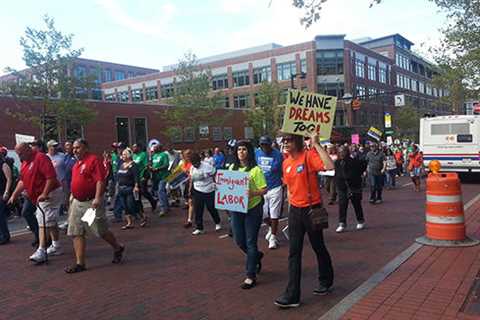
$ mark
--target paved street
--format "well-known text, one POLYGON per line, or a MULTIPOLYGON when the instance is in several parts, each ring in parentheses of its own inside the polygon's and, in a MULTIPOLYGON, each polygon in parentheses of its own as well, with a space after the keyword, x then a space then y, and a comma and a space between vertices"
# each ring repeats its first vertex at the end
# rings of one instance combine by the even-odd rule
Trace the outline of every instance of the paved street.
MULTIPOLYGON (((87 272, 74 275, 66 275, 62 269, 73 260, 70 240, 63 238, 66 255, 52 258, 49 266, 32 266, 26 259, 32 252, 29 234, 14 238, 12 244, 1 248, 0 297, 0 308, 5 319, 51 318, 56 319, 279 319, 317 319, 401 252, 412 244, 415 238, 423 234, 424 207, 424 193, 413 193, 411 184, 399 189, 385 192, 384 203, 380 205, 370 205, 364 198, 364 206, 368 228, 360 232, 335 233, 337 206, 330 207, 330 228, 326 233, 326 242, 332 255, 335 271, 335 290, 331 295, 324 297, 313 296, 312 291, 316 284, 316 274, 313 254, 309 246, 305 245, 302 307, 298 309, 285 311, 277 309, 273 304, 273 300, 285 286, 287 271, 287 246, 285 240, 277 251, 268 251, 263 237, 265 230, 261 232, 260 246, 266 253, 263 270, 258 279, 258 286, 251 291, 243 291, 239 287, 244 278, 244 257, 228 237, 222 237, 225 232, 215 233, 210 218, 206 213, 206 234, 198 237, 191 236, 189 231, 182 228, 183 214, 177 209, 165 218, 155 218, 151 228, 120 231, 117 223, 112 229, 127 246, 127 257, 124 265, 111 265, 111 249, 97 239, 91 238, 88 249, 87 272)), ((478 194, 478 185, 474 183, 463 183, 464 202, 468 202, 478 194)), ((409 180, 402 178, 399 185, 406 185, 409 180)), ((355 226, 351 214, 349 228, 355 226)))

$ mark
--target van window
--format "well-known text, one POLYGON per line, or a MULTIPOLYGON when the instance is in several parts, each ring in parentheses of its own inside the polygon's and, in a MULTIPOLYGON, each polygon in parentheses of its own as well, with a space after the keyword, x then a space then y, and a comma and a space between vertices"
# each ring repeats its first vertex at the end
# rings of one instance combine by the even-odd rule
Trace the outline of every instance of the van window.
POLYGON ((465 134, 469 134, 470 132, 470 128, 468 123, 456 123, 452 124, 432 124, 431 127, 431 135, 452 135, 465 134))

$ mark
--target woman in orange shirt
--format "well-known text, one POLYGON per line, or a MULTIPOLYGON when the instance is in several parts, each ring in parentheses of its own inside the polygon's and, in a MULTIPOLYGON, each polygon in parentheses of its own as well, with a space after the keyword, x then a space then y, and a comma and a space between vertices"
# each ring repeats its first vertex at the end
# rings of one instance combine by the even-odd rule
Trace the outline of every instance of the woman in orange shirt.
POLYGON ((321 195, 317 180, 318 171, 334 170, 334 164, 327 152, 318 144, 318 136, 312 136, 311 141, 313 148, 309 150, 304 150, 304 138, 296 135, 288 135, 283 138, 285 149, 289 156, 283 161, 283 180, 288 188, 288 198, 290 206, 288 219, 289 249, 288 267, 289 271, 289 281, 285 291, 274 303, 281 308, 299 307, 300 303, 300 291, 302 256, 304 237, 306 232, 317 258, 319 278, 319 287, 312 292, 317 295, 326 295, 333 284, 333 269, 330 256, 323 239, 323 230, 315 227, 312 223, 310 209, 321 207, 322 203, 321 195))
POLYGON ((417 145, 413 145, 413 149, 412 153, 409 154, 409 159, 408 170, 409 170, 412 181, 414 184, 414 188, 416 192, 420 191, 421 184, 420 177, 422 172, 423 164, 423 158, 422 154, 419 150, 417 145))

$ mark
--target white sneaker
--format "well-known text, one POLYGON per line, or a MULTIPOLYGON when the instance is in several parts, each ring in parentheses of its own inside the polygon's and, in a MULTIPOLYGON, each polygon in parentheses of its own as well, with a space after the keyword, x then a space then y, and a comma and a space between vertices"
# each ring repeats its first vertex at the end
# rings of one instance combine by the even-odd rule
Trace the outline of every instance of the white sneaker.
POLYGON ((44 249, 42 249, 38 248, 29 258, 32 262, 33 261, 37 263, 40 263, 46 261, 46 253, 44 249))
POLYGON ((268 248, 271 249, 276 249, 278 246, 278 242, 275 235, 272 234, 269 239, 268 241, 269 243, 268 248))
POLYGON ((58 226, 59 229, 64 230, 68 229, 68 222, 66 221, 64 222, 58 226))
POLYGON ((358 223, 356 227, 357 230, 361 230, 365 228, 365 223, 358 223))
POLYGON ((216 224, 215 227, 215 231, 220 231, 222 228, 220 224, 216 224))
POLYGON ((200 235, 205 233, 204 231, 199 229, 195 229, 192 233, 192 235, 200 235))
POLYGON ((271 236, 272 236, 271 228, 269 226, 269 229, 265 237, 266 241, 269 241, 271 236))
POLYGON ((51 246, 47 248, 47 254, 50 255, 55 256, 62 255, 63 253, 63 251, 60 246, 55 246, 52 244, 51 246))
POLYGON ((341 223, 339 223, 338 228, 337 226, 336 232, 339 233, 343 232, 345 229, 345 224, 341 223))

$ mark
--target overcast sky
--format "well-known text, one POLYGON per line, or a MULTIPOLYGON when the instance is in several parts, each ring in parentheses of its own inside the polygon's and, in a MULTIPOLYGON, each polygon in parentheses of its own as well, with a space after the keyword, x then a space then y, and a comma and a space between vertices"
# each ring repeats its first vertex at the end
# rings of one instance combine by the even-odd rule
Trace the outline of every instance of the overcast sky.
POLYGON ((160 69, 163 66, 175 63, 186 51, 193 51, 199 58, 274 42, 285 45, 311 40, 318 34, 346 34, 348 39, 383 36, 398 33, 415 43, 415 49, 426 51, 427 47, 438 42, 439 34, 438 30, 445 22, 445 18, 430 0, 383 0, 382 4, 369 8, 370 0, 330 0, 325 4, 320 21, 307 30, 298 22, 302 12, 291 6, 292 0, 235 0, 86 0, 81 1, 36 0, 3 1, 0 13, 0 37, 1 41, 0 60, 0 75, 7 66, 19 69, 24 67, 19 40, 27 26, 42 27, 42 15, 47 14, 55 18, 57 27, 61 32, 74 34, 74 48, 85 48, 83 57, 87 58, 160 69))

